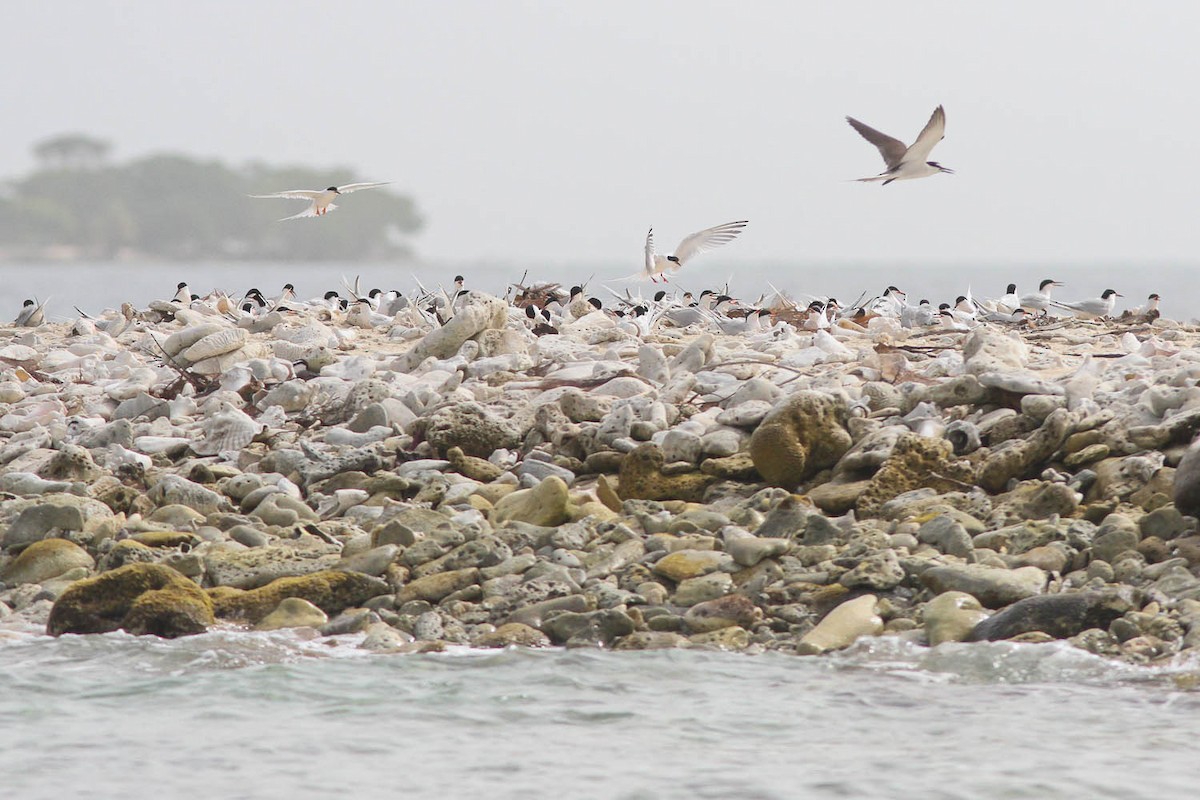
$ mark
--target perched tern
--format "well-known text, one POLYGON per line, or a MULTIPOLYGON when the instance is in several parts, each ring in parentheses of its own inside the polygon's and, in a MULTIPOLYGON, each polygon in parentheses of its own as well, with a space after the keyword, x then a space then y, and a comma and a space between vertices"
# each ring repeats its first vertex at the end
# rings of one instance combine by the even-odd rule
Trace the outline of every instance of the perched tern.
POLYGON ((1051 292, 1054 287, 1061 287, 1063 284, 1051 279, 1046 279, 1041 282, 1037 292, 1021 296, 1019 301, 1019 305, 1027 310, 1040 311, 1046 312, 1051 302, 1051 292))
POLYGON ((694 233, 684 238, 677 247, 672 255, 656 255, 653 236, 653 227, 649 230, 645 245, 645 271, 639 277, 648 277, 656 283, 655 274, 666 280, 665 270, 677 270, 695 256, 733 241, 747 225, 749 221, 743 220, 723 224, 694 233))
POLYGON ((179 282, 177 285, 177 291, 171 301, 184 304, 190 303, 192 299, 191 292, 186 282, 179 282))
POLYGON ((1000 298, 996 305, 996 311, 1012 314, 1020 305, 1020 299, 1016 293, 1016 285, 1010 282, 1007 286, 1005 295, 1000 298))
POLYGON ((1063 302, 1051 301, 1051 305, 1072 311, 1077 317, 1086 318, 1106 317, 1111 315, 1116 302, 1116 298, 1124 296, 1111 289, 1106 289, 1099 298, 1088 299, 1075 302, 1063 302))
POLYGON ((985 313, 984 318, 986 321, 999 323, 1022 323, 1027 317, 1027 313, 1024 308, 1018 307, 1010 311, 998 309, 998 310, 985 313))
POLYGON ((300 213, 278 220, 285 221, 300 218, 322 216, 339 207, 332 201, 339 196, 361 190, 387 185, 389 182, 364 182, 344 185, 339 187, 331 186, 323 190, 292 190, 263 195, 250 195, 250 197, 259 199, 276 198, 309 200, 311 204, 300 213))
POLYGON ((864 138, 878 148, 888 169, 877 176, 857 179, 864 182, 882 181, 884 186, 895 180, 923 178, 943 172, 953 174, 953 170, 943 167, 939 163, 926 160, 935 145, 944 137, 945 123, 945 112, 940 104, 934 111, 925 127, 911 146, 874 129, 851 117, 846 117, 848 123, 864 138))
POLYGON ((1133 317, 1151 322, 1158 318, 1161 313, 1159 309, 1160 297, 1158 293, 1153 293, 1148 296, 1146 305, 1126 311, 1121 317, 1133 317))
POLYGON ((41 325, 45 322, 44 309, 46 301, 39 303, 31 299, 26 299, 23 304, 22 308, 14 322, 15 326, 26 327, 37 327, 41 325))

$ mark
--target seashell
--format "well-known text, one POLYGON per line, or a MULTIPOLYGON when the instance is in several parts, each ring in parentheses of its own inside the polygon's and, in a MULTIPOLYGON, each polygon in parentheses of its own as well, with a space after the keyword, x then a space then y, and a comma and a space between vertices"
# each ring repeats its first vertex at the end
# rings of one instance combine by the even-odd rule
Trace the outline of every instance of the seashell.
POLYGON ((905 425, 911 430, 921 436, 939 438, 946 429, 946 425, 936 407, 931 403, 924 401, 917 404, 908 414, 901 418, 905 425))
POLYGON ((228 402, 223 400, 219 405, 219 410, 207 416, 202 424, 205 440, 192 444, 192 449, 200 455, 213 455, 226 451, 237 451, 249 444, 262 428, 260 424, 228 402))
POLYGON ((318 322, 313 321, 306 325, 297 327, 286 323, 274 326, 270 331, 273 337, 298 344, 336 346, 337 342, 337 337, 334 331, 318 322))
POLYGON ((382 441, 393 435, 392 429, 384 426, 375 426, 364 432, 357 433, 341 427, 333 427, 328 429, 325 434, 323 440, 327 444, 342 446, 362 447, 377 442, 382 441))
POLYGON ((190 443, 189 439, 183 437, 167 436, 147 436, 136 437, 133 442, 133 448, 140 452, 151 455, 158 454, 174 455, 183 452, 190 443))
POLYGON ((24 399, 25 393, 19 382, 13 381, 4 381, 0 383, 0 403, 15 403, 24 399))
POLYGON ((952 445, 955 454, 962 455, 976 451, 981 445, 981 439, 979 429, 974 423, 963 420, 955 420, 947 425, 944 436, 952 445))
POLYGON ((170 356, 176 356, 206 337, 228 329, 226 327, 217 323, 207 322, 202 324, 182 329, 170 335, 161 344, 163 350, 170 356))
POLYGON ((25 362, 35 367, 41 362, 41 356, 38 350, 30 346, 19 344, 11 344, 0 348, 0 359, 5 359, 10 361, 25 362))
POLYGON ((297 412, 306 408, 313 399, 316 393, 315 387, 305 382, 293 380, 278 385, 272 389, 255 404, 261 409, 278 408, 283 412, 297 412))
POLYGON ((243 347, 248 339, 248 333, 242 328, 226 328, 205 336, 182 352, 183 358, 194 364, 203 360, 230 353, 243 347))
POLYGON ((131 468, 143 472, 150 469, 153 463, 150 456, 127 449, 116 443, 111 443, 105 451, 105 467, 112 472, 121 468, 131 468))

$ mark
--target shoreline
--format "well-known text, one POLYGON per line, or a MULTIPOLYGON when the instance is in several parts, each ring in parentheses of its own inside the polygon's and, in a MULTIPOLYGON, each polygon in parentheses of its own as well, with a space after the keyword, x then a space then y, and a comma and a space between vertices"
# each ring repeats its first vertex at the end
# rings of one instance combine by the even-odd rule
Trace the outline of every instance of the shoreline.
MULTIPOLYGON (((124 316, 0 332, 0 584, 0 628, 45 624, 53 634, 114 629, 178 637, 230 620, 259 628, 310 626, 325 635, 363 631, 363 648, 381 652, 425 652, 449 646, 598 646, 621 650, 680 647, 815 654, 843 649, 860 636, 892 636, 923 644, 968 640, 1065 641, 1090 652, 1132 663, 1158 663, 1200 643, 1200 545, 1196 519, 1175 508, 1176 467, 1200 425, 1195 373, 1200 329, 1162 319, 1147 323, 1063 321, 1021 330, 981 326, 968 333, 908 330, 883 318, 862 330, 729 336, 669 328, 638 337, 594 314, 542 338, 525 330, 523 313, 475 291, 448 324, 432 331, 406 320, 322 311, 271 313, 241 323, 160 302, 124 316)), ((1200 479, 1184 466, 1184 496, 1200 479)))

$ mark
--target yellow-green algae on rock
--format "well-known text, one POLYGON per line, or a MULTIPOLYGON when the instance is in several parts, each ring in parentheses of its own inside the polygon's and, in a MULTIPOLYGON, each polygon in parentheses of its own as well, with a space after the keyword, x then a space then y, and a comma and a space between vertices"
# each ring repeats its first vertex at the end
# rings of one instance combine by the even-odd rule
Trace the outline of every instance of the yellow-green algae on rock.
POLYGON ((301 597, 328 614, 335 614, 347 608, 359 605, 372 597, 389 592, 388 585, 382 580, 359 573, 328 570, 302 576, 280 578, 264 586, 250 590, 240 590, 229 587, 218 587, 207 590, 217 617, 244 620, 254 625, 277 607, 286 597, 301 597))
POLYGON ((150 563, 134 563, 106 572, 94 578, 78 581, 67 588, 54 604, 47 625, 47 633, 56 636, 66 633, 100 633, 123 629, 134 634, 152 634, 168 638, 204 632, 213 621, 213 602, 195 583, 169 567, 150 563))

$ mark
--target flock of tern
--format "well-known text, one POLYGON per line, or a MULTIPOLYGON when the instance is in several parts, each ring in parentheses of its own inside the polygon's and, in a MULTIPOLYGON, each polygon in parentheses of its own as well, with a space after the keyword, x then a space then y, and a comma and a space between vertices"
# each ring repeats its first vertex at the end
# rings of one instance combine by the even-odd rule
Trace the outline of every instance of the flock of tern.
MULTIPOLYGON (((810 330, 863 327, 875 318, 895 319, 903 327, 938 327, 963 331, 982 323, 1015 324, 1061 311, 1083 319, 1111 317, 1120 293, 1108 288, 1099 297, 1064 303, 1051 298, 1052 289, 1063 285, 1048 278, 1033 293, 1017 295, 1014 283, 997 299, 977 302, 970 293, 935 308, 927 299, 912 305, 904 292, 892 285, 876 298, 843 306, 833 298, 814 298, 804 307, 777 290, 753 303, 742 303, 728 294, 705 289, 697 298, 688 293, 657 291, 650 300, 632 292, 612 293, 617 302, 610 309, 598 298, 584 296, 584 286, 563 294, 556 284, 544 284, 531 292, 521 285, 513 303, 535 334, 549 334, 587 318, 594 324, 604 320, 642 336, 662 325, 679 327, 704 326, 723 334, 750 334, 786 328, 810 330)), ((346 284, 349 299, 332 290, 313 300, 301 301, 289 282, 278 296, 269 299, 254 288, 238 299, 217 291, 201 299, 181 282, 171 302, 211 311, 237 319, 270 311, 309 311, 345 312, 348 323, 370 328, 400 321, 415 326, 444 324, 454 313, 465 290, 463 276, 456 276, 453 291, 431 292, 422 286, 410 293, 374 289, 364 294, 346 284)), ((910 146, 847 115, 849 125, 880 151, 886 171, 857 181, 889 183, 955 172, 927 158, 944 135, 947 115, 940 104, 910 146)), ((741 219, 701 230, 684 237, 670 255, 656 252, 653 228, 646 233, 644 270, 629 277, 664 282, 698 255, 735 241, 749 223, 741 219)), ((290 190, 249 197, 307 200, 304 210, 279 221, 322 216, 338 207, 333 201, 352 192, 385 186, 388 182, 359 182, 317 190, 290 190)), ((35 327, 45 321, 44 303, 27 300, 15 324, 35 327)), ((1125 313, 1150 320, 1158 317, 1158 294, 1151 294, 1145 306, 1125 313)))

